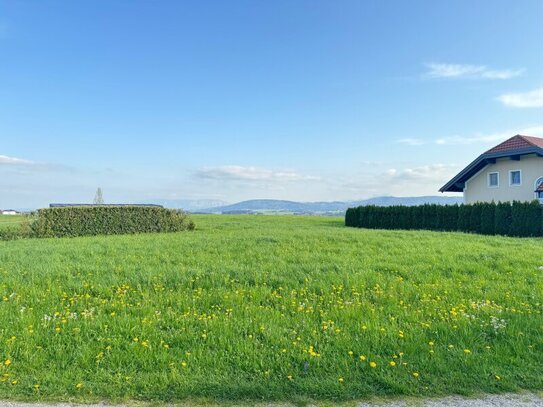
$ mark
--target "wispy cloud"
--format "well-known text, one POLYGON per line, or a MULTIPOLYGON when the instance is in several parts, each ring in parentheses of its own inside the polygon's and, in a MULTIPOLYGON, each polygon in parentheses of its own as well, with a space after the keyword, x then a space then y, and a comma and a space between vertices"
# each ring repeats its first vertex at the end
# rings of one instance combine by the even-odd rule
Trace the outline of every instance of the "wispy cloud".
POLYGON ((234 181, 257 182, 263 181, 270 182, 290 182, 297 181, 318 180, 320 177, 311 176, 302 174, 292 171, 278 171, 262 168, 250 166, 248 167, 233 165, 226 165, 228 166, 210 167, 206 167, 198 170, 195 174, 196 178, 226 181, 234 181))
POLYGON ((520 93, 515 93, 505 94, 498 97, 498 100, 502 102, 505 106, 520 108, 543 107, 543 87, 528 92, 520 93))
POLYGON ((468 145, 480 143, 482 144, 486 143, 502 141, 517 134, 536 136, 543 136, 543 125, 539 125, 537 126, 532 126, 519 129, 513 129, 489 134, 477 133, 472 136, 455 136, 441 137, 433 139, 411 138, 405 138, 397 140, 398 143, 414 146, 431 145, 468 145))
POLYGON ((456 164, 433 164, 417 167, 400 169, 400 170, 393 168, 389 169, 382 174, 383 178, 387 178, 391 181, 398 182, 425 181, 441 181, 447 178, 459 168, 456 164))
POLYGON ((427 78, 438 78, 461 79, 509 79, 521 75, 524 71, 524 69, 507 69, 499 70, 491 69, 484 65, 455 64, 437 63, 429 63, 424 65, 429 69, 423 76, 427 78))
POLYGON ((0 166, 31 166, 37 164, 32 161, 28 160, 4 155, 0 155, 0 166))
POLYGON ((461 166, 457 164, 448 164, 437 163, 426 165, 402 168, 394 167, 378 172, 363 172, 351 174, 342 181, 342 178, 335 178, 334 185, 342 194, 349 193, 353 196, 377 196, 384 195, 405 196, 428 195, 435 195, 440 187, 459 171, 461 166))
POLYGON ((42 163, 20 158, 4 155, 0 155, 0 169, 4 169, 14 171, 21 173, 41 172, 56 171, 74 171, 74 169, 67 167, 63 165, 47 163, 42 163))

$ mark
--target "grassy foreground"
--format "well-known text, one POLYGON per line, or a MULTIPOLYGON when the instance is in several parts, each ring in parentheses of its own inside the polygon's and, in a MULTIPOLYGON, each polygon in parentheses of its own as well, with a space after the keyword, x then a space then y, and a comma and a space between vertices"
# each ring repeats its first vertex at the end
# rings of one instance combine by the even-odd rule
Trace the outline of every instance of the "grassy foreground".
POLYGON ((189 233, 30 240, 0 242, 0 399, 109 400, 133 399, 166 401, 190 398, 288 400, 348 400, 374 395, 427 395, 543 389, 543 275, 542 240, 478 236, 455 233, 384 231, 344 228, 342 218, 249 216, 193 216, 198 230, 189 233))

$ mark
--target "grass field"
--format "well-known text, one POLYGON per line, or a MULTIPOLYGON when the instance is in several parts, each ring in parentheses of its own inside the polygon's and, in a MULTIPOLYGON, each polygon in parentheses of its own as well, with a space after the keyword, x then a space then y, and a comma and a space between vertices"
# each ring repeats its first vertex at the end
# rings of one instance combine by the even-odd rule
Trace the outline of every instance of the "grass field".
POLYGON ((247 400, 350 400, 376 395, 434 395, 543 389, 543 275, 542 240, 480 236, 457 233, 385 231, 344 228, 341 217, 193 216, 198 230, 184 233, 0 242, 0 399, 113 400, 131 399, 165 401, 186 399, 247 400))
POLYGON ((0 215, 0 228, 5 227, 10 227, 15 226, 23 221, 24 217, 23 215, 0 215))

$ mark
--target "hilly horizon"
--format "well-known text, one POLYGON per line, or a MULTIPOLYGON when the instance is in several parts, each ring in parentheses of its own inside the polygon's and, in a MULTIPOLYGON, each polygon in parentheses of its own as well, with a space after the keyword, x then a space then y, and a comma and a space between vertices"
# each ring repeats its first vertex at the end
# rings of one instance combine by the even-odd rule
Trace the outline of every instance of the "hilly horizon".
POLYGON ((405 197, 382 196, 362 200, 346 201, 330 201, 302 202, 286 200, 264 199, 256 199, 243 201, 232 204, 201 209, 191 212, 224 214, 235 213, 283 212, 288 213, 294 213, 342 215, 349 207, 362 206, 366 205, 387 206, 397 205, 410 206, 426 204, 452 205, 462 203, 463 201, 462 197, 432 196, 405 197))

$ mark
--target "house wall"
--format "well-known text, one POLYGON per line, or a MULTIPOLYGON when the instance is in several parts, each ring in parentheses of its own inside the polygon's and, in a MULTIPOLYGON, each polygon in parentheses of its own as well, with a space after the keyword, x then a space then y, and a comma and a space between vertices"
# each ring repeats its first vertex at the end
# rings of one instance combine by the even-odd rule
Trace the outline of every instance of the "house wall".
POLYGON ((515 161, 508 158, 502 158, 497 160, 495 164, 490 164, 466 182, 464 190, 464 199, 465 203, 469 204, 477 202, 503 202, 516 200, 519 201, 530 201, 536 199, 534 191, 535 189, 535 182, 538 178, 543 177, 543 157, 539 157, 534 155, 520 156, 520 161, 515 161), (509 171, 513 170, 521 170, 521 186, 509 186, 509 171), (494 172, 499 172, 499 187, 488 187, 488 174, 494 172))

